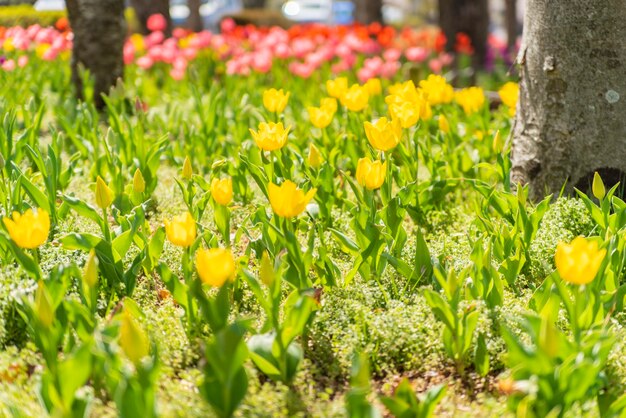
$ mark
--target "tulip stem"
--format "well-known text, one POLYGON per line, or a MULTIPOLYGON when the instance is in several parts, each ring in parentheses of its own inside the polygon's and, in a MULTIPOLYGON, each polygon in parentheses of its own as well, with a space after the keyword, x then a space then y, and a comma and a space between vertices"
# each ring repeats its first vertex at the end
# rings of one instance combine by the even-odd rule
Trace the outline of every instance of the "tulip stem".
POLYGON ((111 243, 111 236, 108 221, 108 215, 107 210, 108 209, 104 208, 102 209, 103 215, 103 231, 104 237, 106 242, 111 243))
POLYGON ((182 264, 184 281, 187 286, 187 302, 188 306, 186 311, 187 315, 187 319, 188 337, 191 338, 195 333, 195 315, 193 311, 193 307, 192 282, 192 276, 189 267, 191 264, 191 247, 185 247, 182 258, 182 264))

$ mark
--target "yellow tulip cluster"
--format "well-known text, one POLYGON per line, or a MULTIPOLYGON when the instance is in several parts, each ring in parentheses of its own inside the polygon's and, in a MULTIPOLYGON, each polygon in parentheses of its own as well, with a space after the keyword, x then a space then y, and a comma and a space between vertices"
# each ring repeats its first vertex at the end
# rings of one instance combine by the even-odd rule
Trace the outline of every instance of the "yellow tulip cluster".
MULTIPOLYGON (((209 249, 199 249, 196 253, 196 266, 199 276, 203 283, 216 287, 220 287, 228 280, 233 280, 235 276, 236 270, 235 262, 232 254, 229 250, 220 248, 213 248, 209 249)), ((183 214, 176 216, 171 220, 164 221, 167 238, 172 244, 183 247, 188 247, 192 245, 195 240, 197 234, 196 229, 196 224, 191 214, 187 212, 183 214)), ((218 182, 224 184, 228 184, 227 180, 231 179, 226 179, 218 182)), ((215 193, 214 197, 219 194, 215 193)))
POLYGON ((432 110, 430 105, 427 100, 426 94, 421 90, 417 89, 412 81, 392 86, 389 89, 390 94, 384 99, 389 107, 389 111, 392 118, 399 120, 403 128, 408 128, 416 124, 420 119, 425 120, 429 120, 432 116, 432 110))
POLYGON ((485 97, 483 89, 479 87, 470 87, 461 90, 455 93, 455 100, 463 109, 466 114, 470 115, 479 111, 483 106, 485 102, 485 97))
POLYGON ((454 98, 454 90, 452 85, 448 84, 445 78, 439 75, 431 74, 426 79, 419 82, 419 88, 425 93, 427 100, 430 105, 446 104, 451 103, 454 98))

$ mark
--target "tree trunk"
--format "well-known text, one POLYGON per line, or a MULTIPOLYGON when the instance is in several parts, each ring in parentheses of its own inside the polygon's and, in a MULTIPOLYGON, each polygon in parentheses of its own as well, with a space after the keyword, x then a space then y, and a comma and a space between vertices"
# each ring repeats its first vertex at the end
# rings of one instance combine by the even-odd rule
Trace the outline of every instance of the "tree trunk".
POLYGON ((517 11, 517 0, 506 0, 505 17, 505 23, 507 35, 507 45, 509 52, 515 51, 514 50, 517 39, 518 34, 517 11))
POLYGON ((469 36, 474 50, 472 61, 472 65, 475 70, 483 68, 485 63, 487 52, 487 44, 489 17, 488 0, 439 0, 439 24, 447 40, 446 45, 446 50, 451 53, 455 52, 456 38, 457 34, 464 33, 469 36))
POLYGON ((599 171, 605 181, 611 184, 623 177, 626 167, 626 79, 624 75, 626 60, 626 9, 621 0, 529 0, 527 4, 523 42, 518 58, 521 73, 520 96, 513 134, 511 182, 529 184, 532 197, 539 198, 546 193, 558 192, 567 181, 567 190, 577 187, 585 189, 595 170, 599 171))
POLYGON ((360 23, 367 24, 373 23, 375 22, 382 23, 382 0, 355 0, 355 10, 354 14, 355 20, 360 23))
POLYGON ((187 22, 187 27, 191 30, 195 32, 202 31, 203 27, 203 22, 200 13, 201 0, 188 0, 187 4, 190 12, 187 22))
POLYGON ((242 5, 244 9, 260 9, 265 8, 265 5, 266 1, 264 0, 242 0, 242 5))
POLYGON ((130 3, 134 10, 139 24, 140 29, 143 34, 148 34, 147 21, 150 16, 156 14, 160 14, 164 16, 167 22, 167 27, 164 33, 168 38, 171 34, 172 25, 170 13, 170 7, 169 0, 130 0, 130 3))
POLYGON ((83 87, 79 71, 81 67, 89 71, 94 81, 94 100, 97 108, 102 108, 104 104, 101 94, 106 94, 123 74, 123 47, 126 34, 126 24, 124 16, 124 0, 67 0, 66 2, 70 24, 74 33, 72 59, 71 63, 72 71, 72 80, 75 86, 78 97, 82 97, 83 87))

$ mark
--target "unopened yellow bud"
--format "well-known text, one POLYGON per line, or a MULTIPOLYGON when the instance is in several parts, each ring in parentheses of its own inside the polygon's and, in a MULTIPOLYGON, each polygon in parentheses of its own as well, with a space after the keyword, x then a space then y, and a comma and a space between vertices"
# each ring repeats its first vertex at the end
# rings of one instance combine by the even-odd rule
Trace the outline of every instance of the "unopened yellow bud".
POLYGON ((54 318, 54 314, 50 297, 45 287, 44 283, 40 280, 36 291, 35 298, 35 312, 39 320, 44 327, 49 327, 52 325, 54 318))
POLYGON ((183 178, 188 179, 186 180, 191 180, 193 173, 193 171, 191 161, 189 157, 187 156, 184 161, 183 163, 182 174, 183 178))
POLYGON ((605 186, 598 172, 595 172, 594 175, 592 186, 592 191, 594 196, 599 200, 603 199, 606 194, 605 186))
POLYGON ((308 159, 308 163, 311 167, 316 168, 317 168, 321 165, 323 161, 323 157, 318 149, 314 144, 310 144, 309 151, 308 159))
POLYGON ((96 205, 102 209, 108 208, 111 204, 113 200, 113 192, 104 181, 99 175, 96 182, 96 205))
POLYGON ((145 190, 145 186, 146 186, 144 178, 139 168, 137 168, 134 174, 133 179, 133 191, 136 193, 143 193, 145 190))
POLYGON ((95 287, 97 283, 98 277, 98 260, 95 253, 95 250, 92 249, 89 254, 87 261, 85 264, 83 274, 83 279, 87 285, 91 288, 95 287))
POLYGON ((274 269, 271 261, 269 257, 267 252, 265 251, 262 256, 261 260, 260 269, 260 279, 265 285, 269 286, 273 283, 274 279, 274 269))

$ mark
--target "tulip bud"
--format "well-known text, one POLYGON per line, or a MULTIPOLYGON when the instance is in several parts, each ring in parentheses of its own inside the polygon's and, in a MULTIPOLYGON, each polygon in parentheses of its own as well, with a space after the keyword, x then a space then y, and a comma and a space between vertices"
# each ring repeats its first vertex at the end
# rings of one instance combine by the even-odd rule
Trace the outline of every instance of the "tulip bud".
POLYGON ((318 149, 315 145, 311 143, 309 148, 308 163, 311 167, 316 168, 317 168, 322 164, 323 160, 321 154, 318 149))
POLYGON ((145 190, 145 181, 143 176, 140 170, 137 168, 134 174, 133 179, 133 191, 136 193, 143 193, 145 190))
POLYGON ((108 208, 111 204, 113 200, 113 193, 112 191, 99 175, 96 182, 96 205, 102 209, 108 208))
POLYGON ((89 254, 87 261, 84 267, 83 275, 83 279, 86 284, 91 288, 95 287, 97 283, 98 277, 98 260, 95 253, 95 250, 92 249, 89 254))
POLYGON ((594 196, 599 200, 603 199, 605 197, 606 193, 605 186, 598 172, 595 172, 594 174, 592 186, 592 191, 594 196))
POLYGON ((183 178, 188 179, 186 180, 191 180, 193 173, 191 161, 189 157, 187 156, 184 161, 183 163, 182 174, 183 178))
POLYGON ((126 355, 133 363, 137 364, 145 357, 149 354, 149 340, 142 328, 138 325, 129 312, 125 310, 122 315, 119 339, 119 344, 126 355))
POLYGON ((54 318, 54 313, 51 302, 43 281, 40 280, 36 291, 35 298, 35 312, 39 320, 43 326, 48 327, 52 325, 54 318))
POLYGON ((502 152, 504 145, 504 141, 501 135, 499 130, 497 130, 493 138, 492 146, 494 151, 497 152, 502 152))
POLYGON ((269 286, 273 283, 274 279, 274 269, 271 261, 269 257, 267 252, 265 251, 262 256, 261 260, 260 269, 260 279, 265 285, 269 286))

